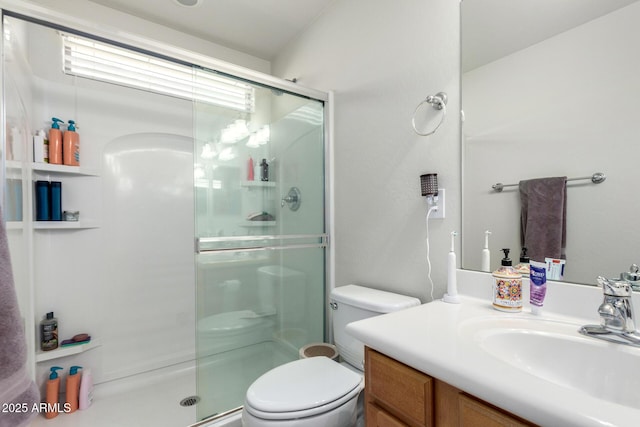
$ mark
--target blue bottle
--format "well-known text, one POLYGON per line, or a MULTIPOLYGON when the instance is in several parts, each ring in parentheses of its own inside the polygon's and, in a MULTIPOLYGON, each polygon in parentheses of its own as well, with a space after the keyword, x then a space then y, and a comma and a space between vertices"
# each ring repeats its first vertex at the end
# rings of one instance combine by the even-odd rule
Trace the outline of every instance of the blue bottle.
POLYGON ((61 182, 52 181, 50 189, 50 221, 62 221, 61 191, 61 182))
POLYGON ((47 181, 42 181, 38 180, 40 181, 36 181, 36 191, 35 195, 36 199, 36 221, 50 221, 50 183, 47 181))

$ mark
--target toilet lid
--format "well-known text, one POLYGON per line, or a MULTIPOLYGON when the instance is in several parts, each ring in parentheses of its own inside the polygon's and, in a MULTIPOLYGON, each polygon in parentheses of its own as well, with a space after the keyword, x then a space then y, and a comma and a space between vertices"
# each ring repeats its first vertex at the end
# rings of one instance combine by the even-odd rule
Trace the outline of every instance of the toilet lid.
POLYGON ((315 412, 325 412, 332 409, 332 403, 338 406, 360 392, 363 380, 362 376, 323 356, 293 361, 275 368, 258 378, 249 388, 246 395, 246 402, 248 411, 265 418, 278 418, 278 414, 303 411, 305 416, 311 415, 315 412))

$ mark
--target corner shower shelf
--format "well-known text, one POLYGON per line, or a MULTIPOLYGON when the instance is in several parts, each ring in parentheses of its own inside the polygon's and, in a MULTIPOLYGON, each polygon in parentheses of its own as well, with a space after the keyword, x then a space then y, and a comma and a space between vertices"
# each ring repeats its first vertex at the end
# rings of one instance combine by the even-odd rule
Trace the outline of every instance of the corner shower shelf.
POLYGON ((240 226, 245 227, 272 227, 277 225, 277 221, 246 221, 242 223, 241 222, 240 226))
POLYGON ((276 183, 272 181, 242 181, 241 184, 242 187, 252 188, 253 187, 258 188, 262 188, 275 187, 276 183))
POLYGON ((47 172, 57 174, 81 175, 84 176, 97 176, 99 175, 97 171, 93 169, 88 169, 83 167, 77 166, 72 166, 60 165, 45 163, 37 163, 35 162, 31 164, 32 170, 39 173, 47 172))
POLYGON ((91 341, 85 344, 80 344, 71 346, 61 347, 57 349, 48 351, 38 351, 36 354, 36 362, 42 362, 55 359, 73 355, 82 353, 100 346, 102 344, 98 341, 93 339, 91 341))
POLYGON ((81 220, 79 221, 34 221, 33 228, 37 230, 55 230, 78 229, 84 229, 99 228, 99 225, 94 221, 85 221, 81 220))

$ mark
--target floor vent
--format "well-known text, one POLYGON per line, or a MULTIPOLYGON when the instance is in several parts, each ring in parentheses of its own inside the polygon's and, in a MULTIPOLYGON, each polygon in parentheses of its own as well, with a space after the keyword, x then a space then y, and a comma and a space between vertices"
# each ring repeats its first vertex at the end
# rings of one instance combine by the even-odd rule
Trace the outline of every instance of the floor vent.
POLYGON ((187 407, 189 407, 197 404, 200 400, 201 399, 197 396, 190 396, 185 398, 180 401, 180 406, 187 407))

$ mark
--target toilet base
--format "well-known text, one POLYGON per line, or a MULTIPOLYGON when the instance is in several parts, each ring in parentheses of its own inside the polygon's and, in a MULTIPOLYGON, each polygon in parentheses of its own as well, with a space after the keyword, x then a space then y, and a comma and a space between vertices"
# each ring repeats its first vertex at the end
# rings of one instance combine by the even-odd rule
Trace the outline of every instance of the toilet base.
POLYGON ((309 417, 286 420, 269 420, 255 417, 244 408, 242 412, 242 427, 274 427, 278 426, 289 427, 324 427, 328 426, 337 427, 357 427, 365 425, 357 420, 364 418, 361 416, 364 391, 361 391, 359 394, 341 406, 325 413, 309 417))

